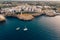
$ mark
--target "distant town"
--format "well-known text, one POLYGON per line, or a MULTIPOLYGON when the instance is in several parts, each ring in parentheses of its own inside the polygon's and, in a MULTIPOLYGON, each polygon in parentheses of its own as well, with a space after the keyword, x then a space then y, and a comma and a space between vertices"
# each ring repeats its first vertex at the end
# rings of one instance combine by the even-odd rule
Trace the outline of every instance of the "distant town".
POLYGON ((53 17, 57 15, 60 15, 60 2, 41 2, 43 1, 39 2, 38 1, 36 2, 14 2, 16 1, 10 2, 6 1, 4 2, 0 2, 0 21, 5 21, 7 19, 4 17, 9 16, 15 17, 21 20, 31 20, 35 18, 36 16, 45 15, 51 17, 53 17))

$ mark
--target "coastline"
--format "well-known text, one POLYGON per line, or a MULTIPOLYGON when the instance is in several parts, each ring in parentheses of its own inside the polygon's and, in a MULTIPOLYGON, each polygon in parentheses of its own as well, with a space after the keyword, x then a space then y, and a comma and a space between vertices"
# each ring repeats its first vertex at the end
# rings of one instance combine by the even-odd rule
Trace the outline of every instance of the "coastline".
MULTIPOLYGON (((26 14, 21 13, 23 14, 5 14, 7 15, 3 14, 5 15, 1 14, 1 15, 6 17, 7 16, 17 17, 18 19, 23 20, 28 20, 26 21, 30 20, 33 20, 36 16, 40 16, 44 14, 43 13, 36 13, 32 14, 24 13, 26 14)), ((49 11, 45 12, 46 10, 44 12, 45 15, 49 17, 53 17, 57 15, 56 14, 52 12, 47 12, 49 11)))
MULTIPOLYGON (((20 6, 10 7, 10 8, 2 8, 2 9, 0 9, 1 11, 0 11, 2 16, 6 17, 7 16, 17 17, 18 19, 20 19, 20 20, 26 20, 27 22, 28 20, 33 20, 34 18, 38 16, 45 15, 49 17, 53 17, 56 16, 57 14, 56 14, 56 11, 51 8, 50 6, 35 6, 35 5, 30 5, 26 3, 25 5, 23 4, 23 5, 19 5, 20 6), (25 12, 28 12, 28 13, 25 13, 25 12), (23 13, 24 12, 24 13, 23 13), (30 13, 31 12, 31 13, 30 13)), ((59 15, 59 14, 58 15, 59 15)))
POLYGON ((43 10, 39 13, 40 12, 35 13, 31 14, 33 13, 26 13, 22 14, 24 13, 18 14, 14 13, 10 13, 0 14, 5 17, 8 16, 16 17, 21 20, 28 20, 26 21, 31 20, 33 20, 36 16, 40 16, 45 14, 45 15, 49 17, 53 17, 57 15, 55 11, 51 10, 43 10), (43 12, 42 13, 42 11, 43 11, 43 12))

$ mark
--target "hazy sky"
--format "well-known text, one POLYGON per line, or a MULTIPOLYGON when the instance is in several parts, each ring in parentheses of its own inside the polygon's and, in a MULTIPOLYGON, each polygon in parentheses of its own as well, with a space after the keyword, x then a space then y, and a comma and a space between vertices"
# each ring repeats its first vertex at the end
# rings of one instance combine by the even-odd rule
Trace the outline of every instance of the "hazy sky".
POLYGON ((0 0, 1 1, 60 1, 60 0, 0 0))

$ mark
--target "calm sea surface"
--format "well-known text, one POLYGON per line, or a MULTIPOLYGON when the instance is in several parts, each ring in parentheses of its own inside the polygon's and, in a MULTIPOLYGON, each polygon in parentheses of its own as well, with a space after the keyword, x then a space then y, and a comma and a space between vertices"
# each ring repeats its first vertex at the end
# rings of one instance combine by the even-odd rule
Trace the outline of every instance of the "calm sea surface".
POLYGON ((37 17, 31 21, 23 21, 16 18, 8 17, 7 16, 6 22, 2 23, 0 23, 0 40, 60 40, 60 34, 59 36, 60 32, 60 16, 51 17, 43 16, 39 16, 41 17, 37 17), (23 30, 25 27, 25 25, 28 29, 28 31, 23 31, 23 30), (15 29, 18 27, 20 27, 20 30, 18 31, 15 29))

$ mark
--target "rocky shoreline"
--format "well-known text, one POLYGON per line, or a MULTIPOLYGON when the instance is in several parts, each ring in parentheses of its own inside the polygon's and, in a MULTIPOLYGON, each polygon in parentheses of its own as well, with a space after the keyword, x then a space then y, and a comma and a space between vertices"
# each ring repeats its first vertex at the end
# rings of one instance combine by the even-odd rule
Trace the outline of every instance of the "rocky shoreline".
POLYGON ((18 19, 25 20, 31 20, 35 17, 30 14, 18 14, 17 17, 18 19))
POLYGON ((11 8, 2 8, 2 9, 0 9, 0 11, 1 13, 0 13, 2 17, 0 17, 0 21, 3 21, 7 19, 5 18, 7 16, 17 17, 18 19, 20 19, 20 20, 26 20, 27 22, 28 20, 33 20, 37 16, 45 15, 50 17, 53 17, 56 16, 56 11, 55 10, 52 10, 50 6, 45 6, 42 8, 42 6, 32 6, 27 4, 26 5, 20 5, 21 6, 11 7, 11 8), (25 12, 28 12, 28 13, 25 13, 25 12), (32 12, 34 12, 32 13, 32 12), (22 12, 22 13, 21 12, 22 12), (24 13, 23 12, 24 12, 24 13), (31 12, 31 13, 30 13, 31 12), (34 13, 35 12, 35 13, 34 13))
POLYGON ((6 19, 3 15, 0 15, 0 22, 4 22, 6 19))
POLYGON ((30 14, 26 13, 22 14, 24 13, 20 14, 10 14, 12 15, 8 14, 4 15, 6 16, 4 17, 1 13, 0 17, 0 21, 5 21, 6 19, 5 17, 7 16, 17 17, 18 19, 23 20, 28 20, 26 21, 31 20, 32 20, 37 16, 41 16, 39 15, 45 14, 47 16, 52 17, 56 16, 56 13, 52 10, 44 10, 43 13, 36 13, 30 14))

